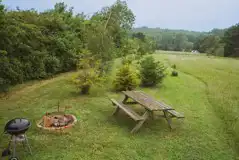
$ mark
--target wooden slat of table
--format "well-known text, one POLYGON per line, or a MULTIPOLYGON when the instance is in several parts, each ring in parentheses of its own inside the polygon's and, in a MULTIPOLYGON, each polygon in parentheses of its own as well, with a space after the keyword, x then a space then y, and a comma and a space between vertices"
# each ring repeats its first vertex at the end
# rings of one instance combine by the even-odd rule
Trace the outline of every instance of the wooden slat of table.
POLYGON ((130 98, 134 100, 143 106, 151 111, 168 110, 174 110, 171 107, 161 102, 159 102, 151 97, 140 91, 123 91, 124 94, 130 98))

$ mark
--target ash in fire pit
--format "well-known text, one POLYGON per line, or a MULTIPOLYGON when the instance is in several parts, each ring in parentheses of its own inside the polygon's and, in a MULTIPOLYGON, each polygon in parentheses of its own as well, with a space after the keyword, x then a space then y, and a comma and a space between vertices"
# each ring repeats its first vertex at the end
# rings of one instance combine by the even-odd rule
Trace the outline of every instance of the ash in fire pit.
POLYGON ((70 115, 45 115, 43 118, 44 127, 61 127, 66 126, 74 121, 74 118, 70 115))
POLYGON ((58 113, 51 113, 53 114, 44 115, 43 117, 37 124, 38 127, 43 129, 50 130, 59 130, 72 127, 77 121, 76 117, 74 115, 66 114, 62 115, 61 113, 57 114, 58 113))
MULTIPOLYGON (((76 117, 74 115, 68 114, 63 113, 65 112, 60 112, 59 105, 58 106, 58 111, 56 112, 50 113, 46 113, 43 117, 37 124, 38 127, 43 129, 50 130, 61 130, 63 129, 72 127, 77 121, 76 117)), ((67 108, 66 106, 65 109, 67 108)))

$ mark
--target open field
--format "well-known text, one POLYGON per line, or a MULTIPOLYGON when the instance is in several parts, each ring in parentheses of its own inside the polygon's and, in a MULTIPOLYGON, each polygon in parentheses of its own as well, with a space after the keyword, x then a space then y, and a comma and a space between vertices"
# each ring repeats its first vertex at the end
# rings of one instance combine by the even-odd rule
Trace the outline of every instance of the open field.
MULTIPOLYGON (((155 54, 156 59, 165 61, 167 65, 176 64, 179 73, 179 77, 175 77, 167 76, 162 85, 155 88, 140 88, 145 92, 171 105, 178 111, 184 113, 186 118, 182 124, 174 120, 175 129, 170 131, 165 120, 161 119, 154 121, 148 121, 137 134, 131 135, 129 131, 134 126, 134 122, 122 113, 116 119, 110 115, 114 112, 114 108, 107 97, 122 98, 122 94, 116 94, 109 91, 109 82, 113 79, 111 77, 104 89, 98 87, 92 88, 92 93, 87 96, 82 96, 77 93, 77 89, 70 82, 71 76, 75 73, 66 73, 49 80, 22 85, 9 94, 9 97, 0 99, 0 125, 3 127, 6 121, 15 117, 26 117, 30 119, 33 124, 28 133, 33 150, 33 157, 24 155, 24 153, 19 150, 20 157, 25 160, 47 160, 51 159, 74 160, 114 159, 115 160, 149 159, 162 160, 168 159, 173 160, 185 159, 192 160, 233 160, 238 158, 238 134, 239 128, 238 115, 239 97, 238 91, 239 87, 239 69, 238 60, 217 58, 209 58, 205 56, 193 56, 177 55, 155 54), (35 124, 46 111, 54 111, 59 100, 62 105, 69 105, 73 107, 66 112, 76 115, 79 121, 69 132, 62 134, 51 133, 39 130, 35 124)), ((0 150, 5 147, 7 140, 1 137, 0 150)), ((117 61, 114 66, 111 76, 115 74, 115 70, 120 63, 117 61)), ((140 108, 135 109, 141 112, 140 108)))
POLYGON ((210 102, 211 106, 214 110, 215 114, 222 119, 223 123, 225 123, 225 130, 227 130, 230 135, 234 138, 232 142, 235 146, 239 147, 239 119, 238 115, 239 107, 238 109, 239 103, 239 96, 238 92, 239 86, 238 81, 239 83, 239 61, 235 59, 227 58, 222 58, 199 56, 187 56, 171 55, 167 55, 167 57, 157 55, 158 59, 163 59, 169 62, 169 64, 176 64, 179 70, 184 73, 192 76, 196 78, 200 81, 205 84, 205 91, 207 95, 208 101, 210 102))

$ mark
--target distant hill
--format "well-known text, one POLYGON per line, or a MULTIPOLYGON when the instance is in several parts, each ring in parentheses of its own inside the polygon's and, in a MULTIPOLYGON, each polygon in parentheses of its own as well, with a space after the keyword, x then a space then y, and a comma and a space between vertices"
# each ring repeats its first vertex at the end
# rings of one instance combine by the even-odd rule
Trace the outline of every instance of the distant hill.
POLYGON ((215 37, 215 36, 220 38, 224 36, 225 29, 213 29, 212 31, 208 32, 203 32, 191 31, 179 29, 180 30, 172 29, 152 28, 145 27, 141 27, 139 28, 134 28, 133 31, 134 33, 141 32, 145 34, 147 36, 151 37, 156 41, 156 45, 157 49, 165 50, 184 51, 198 50, 200 48, 198 45, 199 42, 209 36, 215 37))
POLYGON ((139 28, 135 28, 134 27, 133 32, 141 32, 145 34, 146 35, 155 37, 156 36, 161 34, 165 32, 172 33, 176 33, 174 34, 181 33, 188 35, 198 35, 198 36, 203 34, 207 34, 210 32, 202 32, 192 31, 184 30, 178 29, 180 30, 170 29, 155 28, 141 27, 139 28))
POLYGON ((146 35, 155 37, 156 36, 161 34, 165 32, 172 33, 176 33, 174 34, 180 33, 188 35, 195 35, 199 36, 202 35, 206 35, 210 34, 212 35, 221 36, 219 37, 223 36, 226 29, 218 29, 216 28, 211 31, 207 32, 192 31, 180 29, 165 29, 157 27, 157 28, 140 27, 138 28, 133 28, 133 32, 141 32, 145 34, 146 35))

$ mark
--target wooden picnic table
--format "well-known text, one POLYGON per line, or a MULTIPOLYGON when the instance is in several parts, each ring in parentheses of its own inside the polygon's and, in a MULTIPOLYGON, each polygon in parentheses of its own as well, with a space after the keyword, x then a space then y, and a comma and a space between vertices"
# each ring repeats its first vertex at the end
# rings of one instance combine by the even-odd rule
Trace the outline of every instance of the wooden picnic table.
POLYGON ((141 91, 125 91, 121 92, 125 95, 125 100, 124 98, 123 103, 127 103, 127 101, 129 98, 133 100, 137 103, 141 105, 147 109, 147 110, 152 111, 157 111, 170 110, 174 110, 171 107, 165 104, 154 99, 143 92, 141 91))
POLYGON ((161 111, 164 113, 163 117, 167 120, 169 127, 172 128, 171 123, 171 119, 175 117, 178 118, 184 118, 184 115, 175 111, 172 107, 162 102, 156 100, 145 93, 141 91, 124 91, 122 92, 125 96, 125 97, 122 102, 117 101, 113 99, 111 99, 112 103, 117 106, 116 111, 115 109, 114 115, 115 115, 121 110, 125 112, 127 114, 134 120, 137 122, 136 126, 132 129, 131 133, 133 133, 139 130, 143 124, 150 116, 153 117, 154 117, 153 112, 156 111, 161 111), (139 104, 146 109, 143 115, 141 116, 136 113, 129 104, 139 104), (132 99, 131 100, 131 101, 128 100, 132 99))

